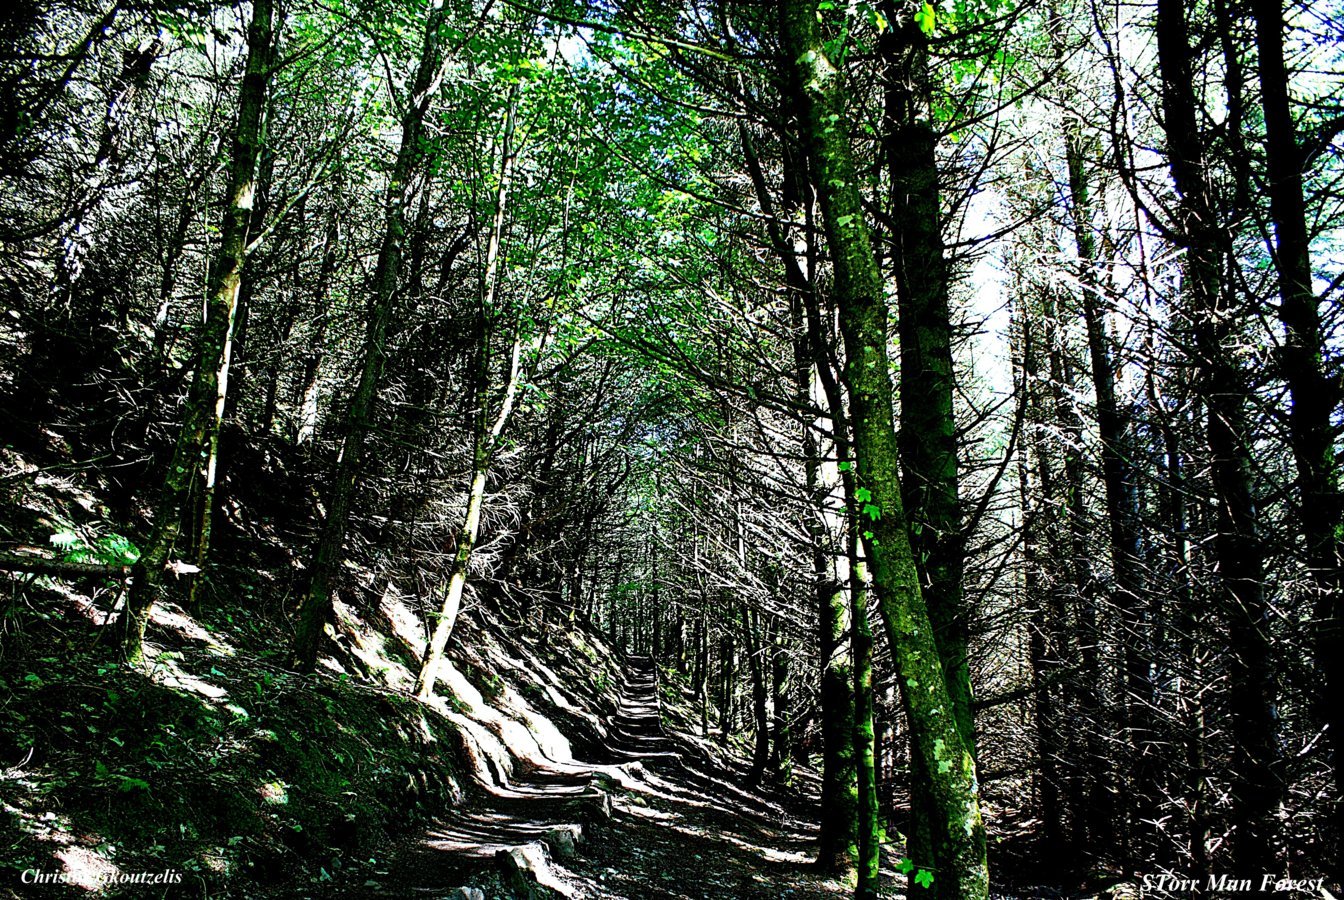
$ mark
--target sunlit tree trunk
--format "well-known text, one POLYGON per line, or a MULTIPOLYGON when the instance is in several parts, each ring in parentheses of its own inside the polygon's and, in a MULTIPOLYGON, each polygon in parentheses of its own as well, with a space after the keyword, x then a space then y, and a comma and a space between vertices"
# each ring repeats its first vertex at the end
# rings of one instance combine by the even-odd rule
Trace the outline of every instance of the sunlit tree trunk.
POLYGON ((213 445, 227 393, 233 323, 247 249, 249 227, 252 217, 258 165, 265 139, 264 115, 273 69, 276 16, 272 0, 255 0, 248 30, 248 54, 240 94, 219 250, 211 266, 204 321, 200 329, 193 376, 176 445, 156 503, 151 532, 135 568, 132 584, 120 622, 122 651, 128 662, 142 659, 144 633, 153 606, 163 593, 163 579, 182 528, 192 487, 208 476, 204 468, 213 465, 213 445))
MULTIPOLYGON (((489 374, 487 365, 483 362, 477 376, 481 384, 477 397, 476 433, 473 450, 473 474, 462 526, 457 537, 457 545, 441 605, 416 684, 415 695, 423 701, 432 695, 437 675, 437 669, 455 625, 468 577, 471 556, 479 536, 480 522, 490 464, 497 450, 501 436, 512 414, 522 376, 522 335, 520 330, 515 337, 511 353, 509 373, 500 408, 492 424, 487 425, 487 409, 489 401, 489 374)), ((498 222, 502 225, 503 188, 501 194, 498 222)), ((489 357, 484 345, 479 352, 483 361, 489 357)))

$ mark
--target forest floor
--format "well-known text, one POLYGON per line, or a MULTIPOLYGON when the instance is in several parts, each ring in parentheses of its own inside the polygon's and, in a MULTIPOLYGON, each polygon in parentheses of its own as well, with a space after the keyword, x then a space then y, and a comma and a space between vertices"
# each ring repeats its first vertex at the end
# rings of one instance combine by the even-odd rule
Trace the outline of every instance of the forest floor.
MULTIPOLYGON (((560 895, 578 898, 819 898, 848 896, 849 886, 814 869, 818 779, 807 767, 796 767, 790 784, 749 787, 742 743, 726 747, 707 733, 676 671, 656 672, 649 660, 626 659, 606 637, 581 622, 550 630, 524 627, 480 607, 464 612, 432 707, 408 696, 423 641, 412 597, 365 569, 352 569, 328 656, 315 677, 284 670, 283 600, 298 563, 289 549, 311 541, 291 530, 302 517, 273 499, 283 492, 259 478, 256 487, 272 495, 273 519, 221 519, 232 553, 196 609, 161 604, 150 623, 149 663, 141 670, 115 664, 105 633, 120 592, 115 584, 12 577, 0 592, 0 896, 160 896, 144 889, 96 889, 102 878, 123 873, 173 871, 185 878, 167 897, 452 898, 471 886, 490 898, 538 896, 538 880, 560 895), (71 884, 34 886, 21 880, 24 871, 62 873, 71 884), (511 868, 497 857, 501 850, 519 862, 511 868)), ((91 484, 37 472, 32 486, 0 503, 0 534, 66 536, 94 548, 117 527, 91 484)), ((883 884, 891 897, 901 895, 894 853, 884 858, 883 884)), ((26 472, 33 464, 0 453, 3 468, 26 472)))
MULTIPOLYGON (((660 721, 656 674, 646 661, 632 659, 619 709, 609 722, 608 760, 621 760, 530 772, 508 787, 520 796, 495 797, 489 807, 442 819, 388 857, 386 880, 371 879, 340 894, 345 897, 443 896, 461 886, 475 887, 491 898, 510 888, 520 896, 527 891, 509 875, 520 867, 498 858, 512 853, 551 894, 605 900, 671 900, 675 898, 826 898, 848 896, 851 889, 838 878, 825 876, 814 868, 815 827, 802 816, 815 802, 815 776, 802 772, 794 789, 749 790, 740 786, 743 772, 697 737, 665 733, 660 721), (588 815, 575 853, 554 833, 578 834, 577 827, 557 820, 581 811, 575 804, 597 797, 594 786, 610 791, 610 814, 588 815)), ((895 883, 894 870, 885 881, 895 883)))

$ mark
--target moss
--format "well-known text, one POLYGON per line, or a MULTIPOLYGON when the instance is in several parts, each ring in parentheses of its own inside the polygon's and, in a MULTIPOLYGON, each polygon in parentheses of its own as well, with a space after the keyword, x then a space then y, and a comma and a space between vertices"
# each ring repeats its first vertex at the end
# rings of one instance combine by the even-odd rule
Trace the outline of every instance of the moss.
POLYGON ((384 844, 455 799, 459 777, 451 726, 416 703, 350 684, 278 675, 248 659, 211 660, 201 672, 180 671, 226 696, 208 699, 90 657, 27 659, 23 672, 0 670, 0 751, 5 759, 31 758, 5 801, 13 809, 0 824, 0 840, 7 849, 0 868, 53 867, 52 853, 68 842, 82 844, 126 871, 174 868, 204 880, 212 895, 251 896, 262 885, 302 884, 313 872, 333 872, 376 855, 384 844))

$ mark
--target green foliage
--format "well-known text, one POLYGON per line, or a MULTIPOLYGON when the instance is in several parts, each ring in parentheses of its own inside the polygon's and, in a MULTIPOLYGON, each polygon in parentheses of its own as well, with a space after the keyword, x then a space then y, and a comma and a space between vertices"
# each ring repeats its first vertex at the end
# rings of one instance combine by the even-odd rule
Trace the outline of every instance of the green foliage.
POLYGON ((935 9, 931 3, 925 0, 919 9, 915 12, 914 19, 919 28, 926 36, 932 36, 936 28, 936 13, 935 9))
POLYGON ((74 526, 67 522, 59 522, 60 529, 49 537, 49 543, 60 552, 62 561, 74 563, 95 563, 105 565, 132 565, 139 559, 139 549, 126 537, 115 532, 109 532, 96 536, 91 543, 74 530, 74 526))
POLYGON ((914 873, 914 881, 922 887, 927 888, 931 886, 934 880, 934 876, 932 871, 918 866, 909 858, 902 858, 896 865, 897 870, 902 874, 907 875, 914 873))

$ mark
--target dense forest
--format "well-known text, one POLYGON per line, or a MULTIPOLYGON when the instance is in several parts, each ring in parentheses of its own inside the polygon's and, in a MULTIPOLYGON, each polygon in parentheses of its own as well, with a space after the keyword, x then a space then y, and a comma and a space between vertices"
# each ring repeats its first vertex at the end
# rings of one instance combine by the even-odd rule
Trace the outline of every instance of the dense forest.
POLYGON ((1336 896, 1344 874, 1344 484, 1339 443, 1344 276, 1344 7, 1329 0, 717 0, 248 0, 12 0, 0 26, 0 895, 595 897, 1336 896))

